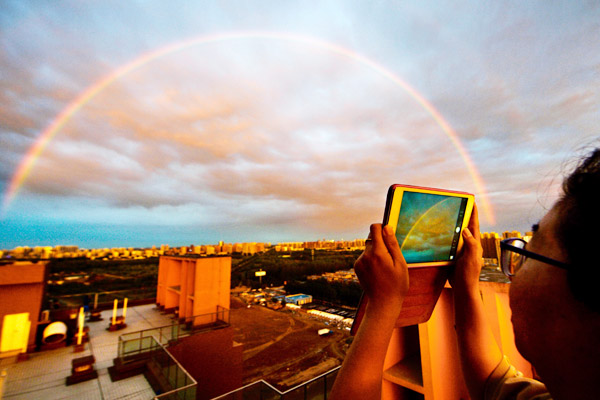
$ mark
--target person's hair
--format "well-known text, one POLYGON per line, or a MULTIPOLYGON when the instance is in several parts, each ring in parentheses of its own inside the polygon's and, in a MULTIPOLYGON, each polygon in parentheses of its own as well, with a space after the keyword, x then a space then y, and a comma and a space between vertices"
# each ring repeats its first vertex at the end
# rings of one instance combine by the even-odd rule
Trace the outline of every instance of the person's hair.
POLYGON ((600 148, 597 148, 581 161, 571 174, 563 182, 563 194, 558 203, 559 209, 559 220, 556 234, 568 257, 568 262, 571 266, 568 271, 568 282, 575 297, 596 312, 600 312, 600 300, 598 294, 598 285, 600 281, 600 261, 598 257, 598 251, 600 244, 600 148))

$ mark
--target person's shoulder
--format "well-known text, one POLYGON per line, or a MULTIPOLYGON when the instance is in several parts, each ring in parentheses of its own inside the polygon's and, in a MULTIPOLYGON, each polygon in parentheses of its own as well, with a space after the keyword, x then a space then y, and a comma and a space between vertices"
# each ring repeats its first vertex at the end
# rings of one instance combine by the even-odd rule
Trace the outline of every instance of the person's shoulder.
POLYGON ((527 400, 551 400, 552 398, 546 387, 542 382, 526 377, 511 364, 505 356, 489 377, 485 389, 485 400, 502 400, 506 399, 527 400))

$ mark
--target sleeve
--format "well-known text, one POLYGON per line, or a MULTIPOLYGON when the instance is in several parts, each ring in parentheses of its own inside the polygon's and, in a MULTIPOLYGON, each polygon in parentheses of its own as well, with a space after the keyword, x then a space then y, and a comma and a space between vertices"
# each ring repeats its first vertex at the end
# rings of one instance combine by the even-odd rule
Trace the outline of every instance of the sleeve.
POLYGON ((484 394, 484 400, 503 400, 507 399, 526 400, 551 400, 551 397, 544 384, 536 380, 524 377, 522 373, 512 366, 506 356, 505 356, 489 377, 486 383, 484 394))

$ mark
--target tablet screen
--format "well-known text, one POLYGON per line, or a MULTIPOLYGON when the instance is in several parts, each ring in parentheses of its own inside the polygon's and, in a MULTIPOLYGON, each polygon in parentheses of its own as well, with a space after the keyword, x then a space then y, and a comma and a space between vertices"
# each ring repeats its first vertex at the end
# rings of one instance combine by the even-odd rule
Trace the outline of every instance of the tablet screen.
POLYGON ((466 208, 468 200, 466 198, 425 193, 405 191, 403 195, 396 230, 396 235, 406 261, 410 264, 443 261, 452 261, 456 254, 466 208))

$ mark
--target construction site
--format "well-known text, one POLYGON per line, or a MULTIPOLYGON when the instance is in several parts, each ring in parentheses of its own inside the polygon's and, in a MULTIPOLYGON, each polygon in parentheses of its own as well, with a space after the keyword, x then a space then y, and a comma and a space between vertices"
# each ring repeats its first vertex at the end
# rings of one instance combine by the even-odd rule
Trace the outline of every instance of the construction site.
POLYGON ((243 344, 243 383, 247 384, 262 379, 283 391, 307 381, 340 365, 349 346, 349 334, 347 330, 335 328, 303 312, 284 310, 275 311, 261 306, 252 306, 248 308, 245 302, 236 296, 232 296, 231 303, 230 323, 234 330, 234 341, 243 344), (318 330, 328 327, 331 333, 327 335, 319 335, 318 330))

